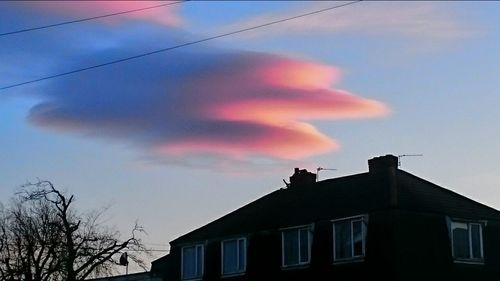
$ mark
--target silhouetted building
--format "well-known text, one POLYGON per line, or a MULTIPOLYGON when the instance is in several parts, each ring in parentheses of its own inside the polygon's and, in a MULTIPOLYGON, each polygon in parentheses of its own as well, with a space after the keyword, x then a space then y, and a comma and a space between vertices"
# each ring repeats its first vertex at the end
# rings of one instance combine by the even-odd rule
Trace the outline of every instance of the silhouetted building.
POLYGON ((86 279, 89 281, 159 281, 163 280, 159 277, 153 277, 150 272, 142 272, 140 273, 135 273, 123 275, 114 276, 106 277, 91 279, 86 279))
POLYGON ((188 280, 424 280, 500 280, 500 212, 399 169, 397 156, 388 155, 368 160, 369 172, 315 182, 315 174, 297 168, 287 188, 275 191, 227 215, 172 241, 170 254, 152 262, 152 273, 167 281, 188 280))

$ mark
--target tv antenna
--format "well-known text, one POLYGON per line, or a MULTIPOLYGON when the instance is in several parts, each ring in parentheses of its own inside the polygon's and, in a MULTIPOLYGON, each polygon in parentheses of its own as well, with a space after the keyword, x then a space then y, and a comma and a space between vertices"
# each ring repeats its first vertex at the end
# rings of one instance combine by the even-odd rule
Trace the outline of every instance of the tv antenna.
POLYGON ((398 158, 398 167, 401 167, 402 163, 401 165, 401 158, 404 157, 420 157, 424 155, 422 154, 402 154, 397 156, 398 158))
POLYGON ((319 172, 323 170, 334 171, 338 170, 337 169, 329 168, 318 167, 316 170, 317 174, 316 172, 316 181, 320 180, 319 179, 319 172))

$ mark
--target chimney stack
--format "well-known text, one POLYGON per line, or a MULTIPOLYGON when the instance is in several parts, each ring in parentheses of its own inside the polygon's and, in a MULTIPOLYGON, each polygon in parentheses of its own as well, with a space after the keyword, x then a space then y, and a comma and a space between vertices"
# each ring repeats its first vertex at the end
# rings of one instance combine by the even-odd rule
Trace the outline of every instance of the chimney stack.
POLYGON ((316 182, 316 174, 311 172, 309 172, 305 169, 303 169, 295 168, 294 173, 290 178, 290 188, 301 187, 306 186, 310 184, 312 184, 316 182))
POLYGON ((392 168, 397 169, 398 167, 398 159, 396 156, 392 155, 386 155, 384 156, 375 157, 373 158, 368 160, 369 172, 372 173, 377 173, 382 171, 386 171, 392 168))
POLYGON ((396 172, 398 168, 398 157, 391 155, 386 155, 373 158, 368 160, 369 169, 369 173, 375 177, 375 178, 384 179, 388 186, 388 193, 391 207, 397 207, 399 199, 399 193, 397 181, 396 172))

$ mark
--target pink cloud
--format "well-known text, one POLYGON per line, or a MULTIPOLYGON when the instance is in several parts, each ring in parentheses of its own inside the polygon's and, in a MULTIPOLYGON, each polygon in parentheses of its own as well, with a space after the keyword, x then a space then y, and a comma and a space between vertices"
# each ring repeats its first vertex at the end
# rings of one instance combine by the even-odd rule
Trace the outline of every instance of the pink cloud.
POLYGON ((214 111, 215 115, 231 120, 257 120, 270 123, 283 122, 289 120, 327 119, 352 118, 375 117, 386 111, 386 107, 382 103, 355 96, 345 91, 333 88, 336 82, 340 80, 340 70, 334 67, 302 60, 278 58, 260 65, 261 69, 256 71, 260 74, 255 79, 259 81, 259 85, 269 85, 271 88, 290 91, 285 95, 266 95, 259 98, 249 98, 242 100, 229 101, 222 106, 218 106, 214 111))
POLYGON ((336 142, 320 132, 308 123, 291 122, 290 123, 273 126, 270 124, 262 124, 266 132, 258 136, 254 135, 245 136, 235 141, 231 138, 220 138, 212 136, 197 136, 176 142, 167 142, 157 147, 156 151, 163 154, 180 156, 199 153, 214 152, 228 156, 237 159, 244 159, 249 156, 255 155, 268 156, 284 159, 298 159, 315 154, 327 152, 336 149, 338 146, 336 142))
POLYGON ((261 70, 262 79, 268 83, 283 87, 307 89, 314 89, 327 88, 336 82, 337 82, 340 76, 340 71, 333 67, 316 63, 298 60, 280 60, 268 65, 261 70))
MULTIPOLYGON (((46 12, 61 15, 66 15, 78 17, 90 17, 149 7, 178 1, 35 1, 23 3, 28 5, 46 12)), ((182 20, 180 16, 177 12, 177 6, 182 4, 171 5, 129 13, 103 19, 102 20, 112 24, 127 19, 135 19, 155 22, 169 26, 177 26, 181 24, 182 20)))
POLYGON ((144 148, 157 157, 180 158, 196 155, 212 154, 231 159, 242 160, 253 157, 267 157, 273 159, 298 159, 335 150, 338 146, 337 142, 314 127, 308 120, 336 120, 346 118, 371 118, 388 114, 388 108, 381 102, 360 97, 336 88, 336 83, 341 79, 340 70, 335 67, 305 60, 268 54, 247 52, 196 52, 184 51, 160 58, 150 57, 130 65, 122 65, 110 71, 103 69, 85 73, 77 77, 69 77, 62 83, 47 91, 48 99, 34 108, 31 113, 31 119, 35 124, 97 137, 124 140, 144 148))
MULTIPOLYGON (((347 118, 371 118, 385 115, 389 111, 383 103, 355 95, 339 88, 341 70, 333 66, 294 57, 245 51, 217 49, 201 44, 167 52, 54 79, 41 84, 35 94, 39 101, 30 111, 29 119, 35 125, 94 138, 117 141, 140 149, 153 159, 181 159, 210 155, 216 159, 244 161, 250 159, 291 160, 328 152, 338 148, 337 141, 321 132, 310 122, 316 120, 337 120, 347 118)), ((55 29, 49 33, 39 33, 39 37, 52 36, 50 42, 56 42, 54 51, 47 53, 47 48, 31 49, 13 48, 20 56, 27 53, 40 56, 51 62, 50 73, 59 73, 141 53, 146 49, 157 49, 166 45, 174 45, 187 34, 179 29, 156 24, 141 24, 133 21, 128 25, 104 25, 84 24, 70 32, 66 29, 55 29), (88 40, 78 39, 92 33, 88 40)), ((155 3, 135 2, 43 2, 30 4, 49 12, 82 17, 148 6, 155 3)), ((171 8, 159 8, 154 13, 161 11, 171 13, 171 8)))
POLYGON ((334 140, 321 133, 310 124, 301 122, 299 120, 323 119, 362 118, 377 117, 388 113, 388 108, 380 102, 359 97, 342 90, 332 88, 340 78, 340 72, 337 68, 309 61, 275 56, 264 55, 260 56, 251 56, 253 62, 249 62, 243 68, 215 71, 196 80, 194 92, 211 93, 214 97, 199 108, 204 117, 216 120, 250 122, 269 128, 264 134, 245 137, 234 141, 229 138, 218 138, 213 136, 207 139, 201 136, 175 143, 168 143, 160 150, 168 153, 181 154, 196 151, 217 151, 239 157, 255 154, 266 155, 287 159, 295 159, 334 150, 339 147, 334 140))

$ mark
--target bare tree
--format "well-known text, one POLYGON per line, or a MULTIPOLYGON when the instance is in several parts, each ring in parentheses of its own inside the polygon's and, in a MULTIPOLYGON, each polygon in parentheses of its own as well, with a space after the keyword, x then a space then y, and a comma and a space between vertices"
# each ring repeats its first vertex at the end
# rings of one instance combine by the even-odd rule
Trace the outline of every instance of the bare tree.
POLYGON ((148 252, 137 235, 145 230, 136 223, 127 239, 120 241, 120 233, 105 225, 100 221, 104 210, 81 213, 74 209, 74 195, 68 195, 58 190, 50 181, 41 181, 24 185, 22 191, 17 193, 9 208, 0 208, 0 280, 23 280, 32 281, 63 280, 72 281, 83 280, 90 276, 110 275, 119 263, 120 253, 130 251, 127 257, 145 269, 145 264, 137 253, 148 252))
POLYGON ((54 223, 55 219, 55 213, 51 211, 51 207, 48 203, 43 201, 31 202, 31 204, 23 204, 18 200, 13 200, 10 209, 1 208, 0 213, 0 278, 3 280, 19 280, 20 275, 25 280, 48 280, 50 276, 56 273, 59 265, 56 257, 59 239, 54 223))

